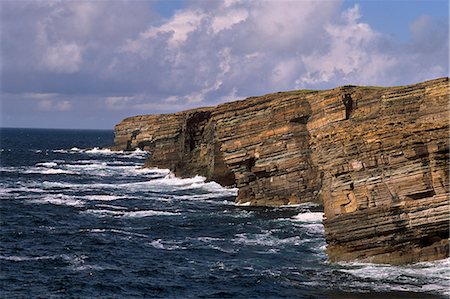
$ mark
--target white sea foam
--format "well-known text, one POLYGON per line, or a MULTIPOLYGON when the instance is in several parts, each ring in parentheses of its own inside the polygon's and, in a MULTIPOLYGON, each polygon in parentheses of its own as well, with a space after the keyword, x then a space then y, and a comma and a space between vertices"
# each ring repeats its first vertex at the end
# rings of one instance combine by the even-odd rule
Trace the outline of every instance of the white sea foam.
POLYGON ((54 162, 43 162, 41 163, 37 163, 36 166, 51 167, 56 167, 58 164, 54 162))
POLYGON ((365 280, 370 280, 372 286, 376 280, 377 290, 395 290, 399 291, 428 292, 437 292, 450 296, 450 258, 439 261, 419 263, 410 265, 398 266, 379 264, 353 262, 349 263, 338 263, 342 268, 340 271, 348 273, 365 280), (403 281, 401 286, 395 282, 399 280, 403 281), (430 283, 424 283, 425 279, 430 283))
POLYGON ((104 148, 94 147, 93 149, 89 149, 84 151, 85 153, 92 154, 103 154, 110 155, 115 153, 110 149, 106 148, 104 148))
POLYGON ((123 210, 125 211, 129 208, 122 206, 113 205, 103 204, 97 204, 96 207, 100 208, 104 208, 116 210, 123 210))
POLYGON ((57 194, 53 195, 48 195, 44 197, 30 200, 27 201, 31 203, 46 204, 63 205, 67 206, 80 207, 84 206, 84 202, 81 200, 75 199, 74 197, 62 194, 57 194))
POLYGON ((69 169, 81 173, 89 175, 102 176, 123 176, 127 177, 132 176, 141 176, 159 178, 164 176, 170 173, 170 171, 165 169, 147 168, 143 168, 137 165, 124 165, 122 164, 112 165, 108 162, 96 161, 92 163, 68 164, 63 166, 69 169))
POLYGON ((139 218, 153 216, 169 216, 180 215, 180 213, 176 212, 159 211, 151 210, 144 210, 140 211, 137 211, 125 212, 123 216, 125 217, 132 218, 139 218))
POLYGON ((57 169, 53 168, 36 167, 32 167, 25 169, 21 169, 18 171, 19 173, 30 174, 42 174, 46 175, 65 174, 75 175, 79 174, 79 173, 72 171, 56 168, 57 169))
POLYGON ((65 167, 73 169, 73 168, 78 169, 96 170, 97 169, 106 168, 104 167, 108 165, 107 164, 106 162, 96 161, 94 162, 89 163, 73 164, 69 164, 65 165, 65 167))
POLYGON ((13 193, 22 192, 41 193, 46 192, 46 190, 40 188, 36 188, 24 186, 19 186, 11 188, 6 188, 5 191, 10 192, 15 192, 13 193))
POLYGON ((169 216, 180 215, 180 213, 176 212, 159 211, 153 210, 130 211, 123 211, 100 209, 89 209, 84 212, 90 214, 93 214, 100 217, 105 217, 110 216, 114 217, 133 218, 141 218, 155 216, 169 216))
POLYGON ((20 172, 20 168, 12 167, 0 167, 0 172, 20 172))
POLYGON ((242 202, 244 203, 240 202, 235 203, 235 206, 251 206, 251 202, 249 201, 247 202, 242 202))
POLYGON ((70 175, 78 174, 77 172, 71 171, 60 169, 44 169, 46 170, 38 171, 34 171, 36 172, 31 171, 31 173, 35 173, 48 174, 50 175, 55 174, 72 174, 70 175))
POLYGON ((223 241, 226 239, 222 238, 208 237, 198 237, 197 240, 207 243, 209 243, 213 241, 223 241))
POLYGON ((123 196, 109 195, 103 195, 97 194, 99 195, 87 195, 83 196, 83 199, 86 199, 92 201, 113 201, 122 199, 127 198, 123 196))
POLYGON ((164 178, 152 180, 150 184, 157 185, 162 185, 180 187, 191 187, 195 183, 200 184, 204 183, 205 179, 205 177, 199 176, 198 175, 194 177, 190 178, 180 178, 176 177, 173 173, 168 173, 164 178))
POLYGON ((292 220, 300 222, 311 223, 321 223, 323 218, 324 213, 320 212, 307 212, 305 213, 300 213, 297 215, 292 217, 292 220))
POLYGON ((49 260, 52 260, 57 259, 61 257, 60 255, 38 256, 34 257, 30 256, 8 256, 0 255, 0 260, 14 261, 18 262, 27 261, 49 260))
POLYGON ((48 168, 49 166, 44 167, 38 166, 40 167, 0 167, 0 171, 5 172, 10 172, 26 174, 42 174, 46 175, 63 174, 78 174, 78 173, 71 171, 62 169, 54 168, 48 168))
POLYGON ((268 246, 270 247, 275 246, 279 246, 284 244, 299 245, 309 241, 309 239, 302 239, 298 236, 290 237, 281 239, 274 236, 269 232, 258 234, 251 234, 243 233, 234 235, 236 236, 232 240, 233 243, 254 246, 268 246))
POLYGON ((61 149, 53 150, 53 152, 58 153, 70 154, 79 153, 84 153, 90 155, 117 155, 132 158, 143 158, 147 156, 148 152, 138 149, 134 151, 114 151, 108 148, 103 148, 95 147, 91 149, 82 149, 77 147, 73 147, 69 150, 65 149, 61 149))
POLYGON ((80 230, 81 232, 100 233, 110 233, 108 232, 114 233, 126 235, 131 236, 135 236, 144 238, 148 238, 148 236, 144 234, 141 234, 123 230, 115 229, 87 229, 85 230, 80 230))
POLYGON ((156 239, 158 240, 153 240, 151 243, 150 241, 150 245, 154 247, 155 248, 159 249, 163 249, 165 248, 163 244, 161 243, 161 239, 156 239))
MULTIPOLYGON (((175 188, 180 190, 200 189, 209 192, 208 197, 209 198, 221 197, 226 196, 237 196, 237 188, 231 188, 223 187, 215 182, 205 182, 206 178, 198 175, 190 178, 180 178, 176 177, 173 173, 168 173, 165 177, 149 181, 149 185, 160 187, 166 187, 175 188)), ((195 197, 191 198, 195 200, 195 197)))
POLYGON ((0 197, 9 196, 11 191, 15 191, 13 190, 15 189, 9 188, 0 187, 0 197))
POLYGON ((163 175, 165 176, 170 174, 170 170, 168 169, 150 168, 145 168, 134 166, 133 165, 132 171, 133 171, 139 174, 154 174, 163 175))
POLYGON ((187 249, 185 247, 181 247, 177 245, 170 245, 170 243, 174 244, 171 242, 165 242, 163 243, 161 239, 157 239, 147 243, 151 246, 157 249, 166 250, 187 249))

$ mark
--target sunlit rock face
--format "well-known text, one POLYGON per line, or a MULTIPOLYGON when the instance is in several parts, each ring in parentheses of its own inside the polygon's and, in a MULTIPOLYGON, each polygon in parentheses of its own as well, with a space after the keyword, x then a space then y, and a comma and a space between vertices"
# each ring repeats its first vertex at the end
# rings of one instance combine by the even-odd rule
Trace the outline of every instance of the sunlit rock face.
POLYGON ((253 205, 274 206, 315 201, 323 204, 325 212, 324 226, 328 245, 327 252, 331 261, 358 260, 380 263, 406 263, 444 258, 448 256, 449 214, 449 114, 448 110, 449 92, 448 77, 408 86, 383 88, 346 86, 324 91, 300 91, 282 92, 223 104, 216 107, 201 108, 173 114, 136 116, 125 119, 115 127, 115 148, 125 150, 142 149, 151 152, 145 166, 168 168, 183 177, 199 174, 225 185, 236 185, 239 189, 237 203, 253 205))

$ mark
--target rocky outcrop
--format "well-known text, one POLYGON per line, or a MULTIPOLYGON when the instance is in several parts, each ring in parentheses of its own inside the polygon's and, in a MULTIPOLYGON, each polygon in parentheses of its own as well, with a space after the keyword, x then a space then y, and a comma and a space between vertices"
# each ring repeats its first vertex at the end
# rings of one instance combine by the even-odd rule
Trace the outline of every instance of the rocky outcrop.
POLYGON ((173 114, 129 117, 115 127, 115 143, 117 149, 129 150, 140 148, 151 152, 145 166, 169 168, 180 176, 201 175, 225 185, 236 185, 239 189, 237 202, 253 205, 273 206, 314 201, 323 203, 325 212, 324 224, 329 258, 333 261, 356 259, 381 263, 403 263, 437 259, 448 256, 449 212, 449 177, 448 173, 449 151, 448 77, 408 86, 387 88, 346 86, 324 91, 297 91, 276 93, 224 104, 209 108, 201 108, 173 114))

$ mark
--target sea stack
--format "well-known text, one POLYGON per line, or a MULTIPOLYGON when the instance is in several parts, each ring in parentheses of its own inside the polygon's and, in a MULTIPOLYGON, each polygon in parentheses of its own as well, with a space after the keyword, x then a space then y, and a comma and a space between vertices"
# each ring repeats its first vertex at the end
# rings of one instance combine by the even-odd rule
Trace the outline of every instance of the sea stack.
POLYGON ((214 107, 196 109, 173 114, 134 116, 125 119, 115 127, 115 148, 123 150, 143 149, 151 153, 145 164, 148 167, 170 168, 178 176, 185 177, 200 174, 223 185, 236 185, 239 189, 237 203, 259 206, 273 206, 311 202, 321 202, 325 208, 324 225, 328 256, 331 261, 346 261, 357 260, 367 262, 399 264, 441 259, 449 256, 449 78, 441 78, 408 86, 392 87, 367 87, 345 86, 323 91, 299 91, 281 92, 224 104, 214 107))

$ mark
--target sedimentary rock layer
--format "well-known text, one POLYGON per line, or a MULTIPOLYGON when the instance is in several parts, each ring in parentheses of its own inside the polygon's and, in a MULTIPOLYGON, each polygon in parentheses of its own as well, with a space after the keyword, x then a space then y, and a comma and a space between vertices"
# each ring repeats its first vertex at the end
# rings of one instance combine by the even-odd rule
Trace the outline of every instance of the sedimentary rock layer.
POLYGON ((323 203, 325 212, 324 222, 328 255, 332 261, 356 259, 377 262, 404 263, 448 257, 449 208, 448 139, 449 117, 448 108, 449 92, 448 77, 408 86, 387 88, 346 86, 324 91, 296 91, 276 93, 223 104, 216 107, 201 108, 173 114, 129 117, 115 127, 115 143, 117 149, 129 150, 140 148, 151 152, 145 166, 169 168, 180 176, 201 175, 225 185, 236 185, 239 189, 237 202, 255 205, 273 206, 314 201, 323 203))

